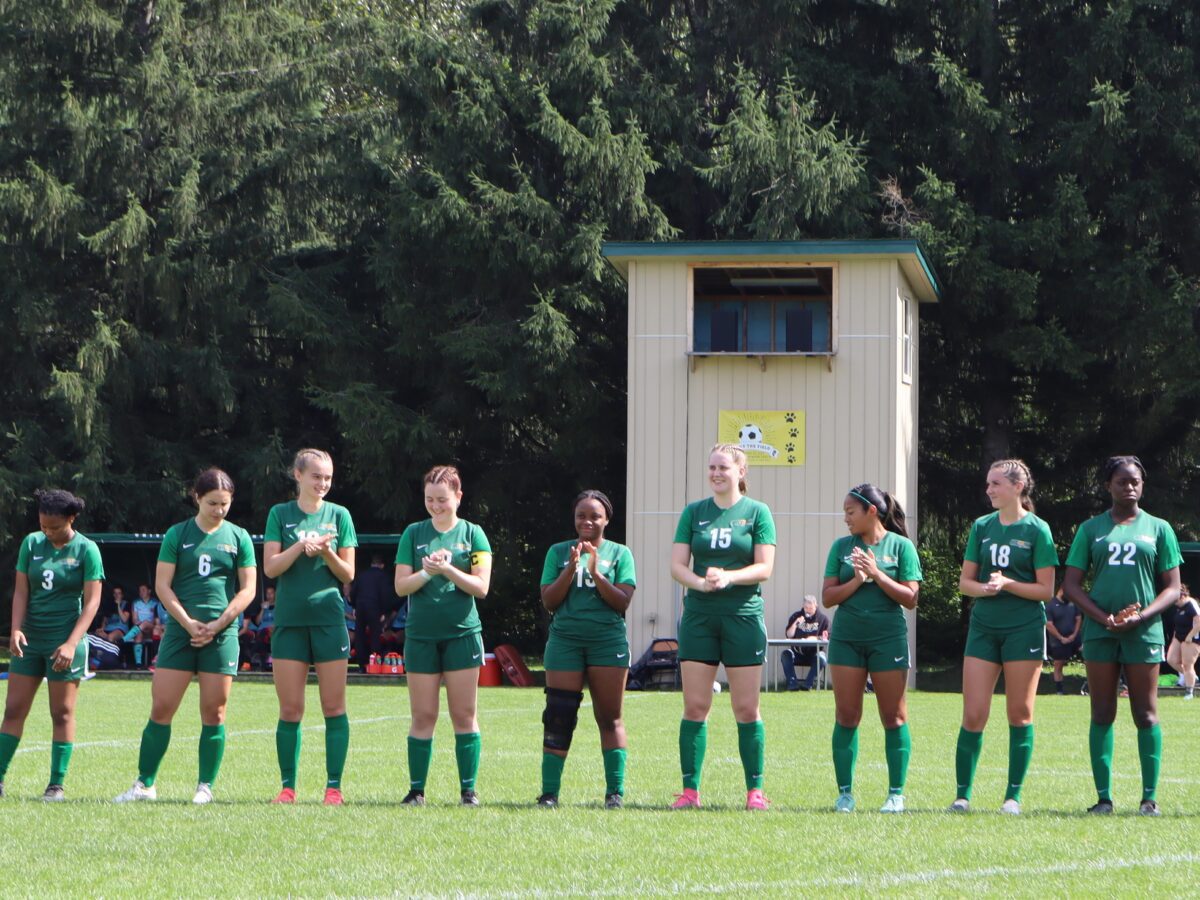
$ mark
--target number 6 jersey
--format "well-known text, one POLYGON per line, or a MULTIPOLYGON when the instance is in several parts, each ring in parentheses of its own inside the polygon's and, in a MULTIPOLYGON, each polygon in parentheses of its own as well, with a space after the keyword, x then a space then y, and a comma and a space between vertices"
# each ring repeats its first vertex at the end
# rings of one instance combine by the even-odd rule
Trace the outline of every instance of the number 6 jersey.
POLYGON ((225 521, 210 535, 200 529, 192 517, 171 527, 164 536, 157 561, 176 565, 171 583, 172 589, 189 616, 200 622, 211 622, 221 615, 238 589, 238 569, 256 567, 255 555, 251 539, 245 529, 225 521))
MULTIPOLYGON (((1168 523, 1140 510, 1134 520, 1124 525, 1116 525, 1108 511, 1085 522, 1077 529, 1065 565, 1085 571, 1091 583, 1089 595, 1099 608, 1112 614, 1133 603, 1145 609, 1157 595, 1157 576, 1181 565, 1181 555, 1176 535, 1168 523)), ((1157 617, 1146 625, 1143 639, 1150 643, 1163 644, 1161 619, 1157 617)), ((1083 640, 1111 636, 1105 627, 1085 616, 1083 640)))
MULTIPOLYGON (((728 509, 722 509, 711 497, 690 504, 682 511, 673 543, 690 545, 693 572, 703 578, 710 567, 732 570, 742 569, 754 563, 754 545, 776 545, 775 525, 769 508, 762 502, 744 496, 728 509)), ((746 615, 763 615, 761 584, 731 585, 722 590, 711 592, 687 591, 685 601, 691 611, 709 614, 746 615)))

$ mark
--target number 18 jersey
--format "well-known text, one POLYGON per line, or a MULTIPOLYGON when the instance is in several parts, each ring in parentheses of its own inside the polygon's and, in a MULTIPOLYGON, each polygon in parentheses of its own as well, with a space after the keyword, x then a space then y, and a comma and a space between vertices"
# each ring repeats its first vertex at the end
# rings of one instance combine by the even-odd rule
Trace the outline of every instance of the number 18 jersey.
MULTIPOLYGON (((1009 525, 1001 523, 998 511, 979 518, 972 525, 964 555, 965 559, 978 565, 977 580, 986 583, 995 571, 1019 582, 1035 583, 1037 569, 1058 566, 1058 557, 1048 525, 1032 512, 1028 512, 1019 520, 1009 525)), ((995 631, 1017 631, 1031 625, 1045 625, 1045 603, 1028 600, 1003 591, 995 595, 976 598, 972 608, 972 622, 995 631)))
MULTIPOLYGON (((723 509, 711 498, 688 504, 681 515, 673 543, 690 545, 693 572, 703 578, 710 567, 733 570, 742 569, 754 563, 754 545, 776 545, 776 531, 772 515, 766 504, 748 497, 743 497, 729 509, 723 509)), ((731 585, 720 591, 711 592, 687 591, 684 603, 694 612, 730 615, 763 615, 761 584, 748 585, 731 585)))
MULTIPOLYGON (((1124 525, 1116 525, 1108 511, 1083 523, 1078 529, 1068 554, 1066 565, 1084 571, 1090 579, 1089 597, 1105 612, 1114 613, 1131 604, 1144 608, 1153 601, 1157 593, 1157 576, 1181 565, 1181 555, 1176 535, 1168 523, 1140 510, 1134 520, 1124 525)), ((1089 618, 1084 619, 1083 640, 1112 636, 1103 626, 1089 618)), ((1144 641, 1163 644, 1161 619, 1156 617, 1144 633, 1144 641)))

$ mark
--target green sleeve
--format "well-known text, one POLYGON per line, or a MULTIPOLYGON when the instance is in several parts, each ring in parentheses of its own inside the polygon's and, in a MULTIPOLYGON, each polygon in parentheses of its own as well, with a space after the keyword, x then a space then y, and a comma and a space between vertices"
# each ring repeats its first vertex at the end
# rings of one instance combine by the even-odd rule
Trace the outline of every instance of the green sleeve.
POLYGON ((252 540, 248 532, 244 529, 239 528, 238 535, 238 543, 237 564, 238 568, 249 568, 256 567, 256 559, 252 540))
POLYGON ((482 528, 477 525, 473 525, 471 532, 471 549, 472 553, 492 553, 492 549, 487 537, 482 528))
POLYGON ((338 549, 358 547, 358 542, 356 533, 350 513, 344 508, 339 508, 338 513, 338 549))
POLYGON ((910 540, 905 539, 901 541, 899 556, 898 575, 898 581, 923 581, 923 575, 920 565, 919 556, 915 547, 910 540))
POLYGON ((1068 552, 1066 565, 1087 572, 1090 566, 1090 556, 1089 539, 1085 522, 1078 527, 1068 552))
POLYGON ((1172 527, 1165 522, 1161 522, 1157 539, 1157 573, 1163 573, 1179 566, 1182 561, 1181 554, 1177 538, 1172 527))
POLYGON ((631 551, 628 547, 624 547, 616 562, 614 575, 611 580, 615 584, 626 584, 636 586, 635 562, 631 551))
POLYGON ((691 545, 692 529, 692 508, 689 504, 681 514, 674 537, 674 543, 691 545))
POLYGON ((96 543, 89 541, 84 554, 83 565, 83 575, 84 581, 101 581, 106 579, 99 547, 96 543))
POLYGON ((841 555, 839 549, 841 542, 839 539, 831 545, 828 555, 823 577, 829 577, 838 578, 840 575, 841 555))
POLYGON ((557 579, 559 572, 559 558, 555 551, 557 546, 555 545, 548 550, 544 563, 541 579, 541 585, 545 586, 551 584, 557 579))
POLYGON ((981 539, 980 534, 980 525, 978 519, 971 525, 964 555, 964 560, 968 562, 979 564, 980 560, 981 539))
POLYGON ((277 506, 273 506, 269 512, 268 518, 264 532, 264 543, 269 542, 273 542, 282 543, 282 530, 277 506))
POLYGON ((171 526, 166 533, 161 544, 158 556, 158 561, 173 564, 177 564, 178 554, 178 542, 179 530, 177 526, 171 526))
POLYGON ((16 570, 28 574, 31 553, 31 546, 33 535, 28 535, 22 542, 20 546, 16 570))
POLYGON ((1046 523, 1042 521, 1035 544, 1033 556, 1034 570, 1047 567, 1057 567, 1059 560, 1058 556, 1049 527, 1046 523))
POLYGON ((753 537, 755 545, 775 545, 777 541, 775 525, 771 511, 765 503, 759 503, 755 523, 753 537))
POLYGON ((415 572, 419 567, 419 561, 413 559, 413 552, 414 543, 412 535, 414 525, 410 525, 405 528, 398 543, 395 563, 410 566, 415 572))

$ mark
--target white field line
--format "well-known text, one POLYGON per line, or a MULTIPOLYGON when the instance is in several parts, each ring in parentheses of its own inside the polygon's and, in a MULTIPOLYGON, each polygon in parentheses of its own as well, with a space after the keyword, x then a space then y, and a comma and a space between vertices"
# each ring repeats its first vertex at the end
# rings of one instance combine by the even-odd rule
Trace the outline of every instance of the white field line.
MULTIPOLYGON (((866 889, 875 894, 881 889, 920 885, 937 885, 947 881, 959 889, 970 883, 1000 878, 1031 877, 1149 868, 1160 868, 1167 865, 1199 863, 1200 853, 1178 853, 1120 859, 1109 858, 1087 859, 1064 863, 1023 866, 991 866, 972 869, 945 868, 893 874, 880 873, 840 876, 809 874, 793 878, 711 883, 668 880, 658 882, 641 874, 636 889, 638 894, 766 892, 777 894, 790 889, 801 891, 819 889, 866 889)), ((488 893, 487 897, 587 897, 610 896, 628 891, 629 885, 610 884, 592 890, 566 891, 523 890, 518 893, 488 893)))
MULTIPOLYGON (((139 747, 141 738, 139 731, 136 737, 96 741, 74 742, 73 748, 124 747, 139 747)), ((407 714, 392 715, 359 719, 355 718, 350 721, 352 727, 385 722, 410 720, 411 716, 407 714)), ((49 750, 52 746, 51 742, 41 741, 23 741, 16 751, 16 754, 49 750)), ((251 735, 274 735, 276 730, 274 726, 270 728, 227 730, 227 736, 233 738, 251 735)), ((476 714, 481 718, 518 713, 527 714, 528 709, 481 709, 476 714)), ((324 724, 302 725, 301 732, 323 732, 325 728, 324 724)), ((172 743, 198 741, 199 734, 192 736, 172 738, 172 743)), ((584 700, 580 708, 590 708, 592 703, 584 700)), ((626 696, 626 700, 643 695, 634 694, 626 696)))

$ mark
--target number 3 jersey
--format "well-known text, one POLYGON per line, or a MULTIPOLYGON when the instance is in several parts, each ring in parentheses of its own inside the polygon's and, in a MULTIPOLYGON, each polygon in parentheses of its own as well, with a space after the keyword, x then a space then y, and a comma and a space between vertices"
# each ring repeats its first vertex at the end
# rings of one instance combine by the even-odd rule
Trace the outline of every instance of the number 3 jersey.
MULTIPOLYGON (((256 567, 255 555, 251 539, 245 529, 225 521, 211 534, 205 533, 192 518, 168 528, 161 545, 157 561, 175 565, 171 588, 190 617, 201 622, 211 622, 220 616, 238 590, 238 569, 256 567)), ((173 627, 177 624, 172 620, 168 627, 173 627)))
MULTIPOLYGON (((1058 566, 1058 556, 1048 524, 1030 511, 1011 525, 1002 524, 997 511, 977 519, 970 529, 964 559, 978 565, 977 581, 987 583, 994 571, 1022 583, 1035 583, 1037 569, 1058 566)), ((1005 591, 994 595, 976 598, 971 611, 972 622, 993 631, 1007 632, 1020 630, 1031 625, 1045 625, 1045 606, 1042 602, 1025 599, 1005 591)))
POLYGON ((92 540, 77 532, 63 548, 56 548, 41 531, 29 534, 22 543, 18 555, 17 570, 28 576, 30 593, 22 631, 57 634, 63 631, 69 632, 81 615, 83 586, 85 581, 102 581, 105 577, 99 548, 92 540))
MULTIPOLYGON (((753 565, 755 545, 776 545, 776 531, 772 515, 765 503, 744 496, 728 509, 722 509, 711 497, 689 504, 681 514, 674 539, 675 544, 687 544, 691 549, 693 573, 703 578, 710 566, 733 571, 753 565)), ((763 615, 761 584, 731 585, 722 590, 710 592, 688 590, 684 600, 692 612, 709 614, 744 615, 763 615)))
MULTIPOLYGON (((1181 555, 1176 535, 1168 523, 1141 510, 1129 524, 1116 525, 1108 511, 1085 522, 1077 529, 1065 565, 1085 571, 1091 583, 1088 594, 1101 610, 1112 614, 1133 603, 1143 608, 1153 601, 1157 593, 1158 575, 1181 565, 1181 555)), ((1113 636, 1104 626, 1084 617, 1083 640, 1113 636)), ((1163 644, 1161 619, 1157 617, 1146 625, 1142 637, 1148 643, 1163 644)))
MULTIPOLYGON (((591 577, 588 565, 590 554, 585 554, 580 557, 568 592, 563 602, 552 614, 551 631, 560 637, 583 640, 612 635, 622 636, 626 633, 624 617, 604 601, 591 577)), ((597 550, 597 569, 603 577, 613 584, 637 585, 633 555, 627 546, 606 539, 597 550)), ((542 586, 552 584, 570 563, 571 550, 580 542, 576 540, 554 544, 547 553, 541 580, 542 586)))

